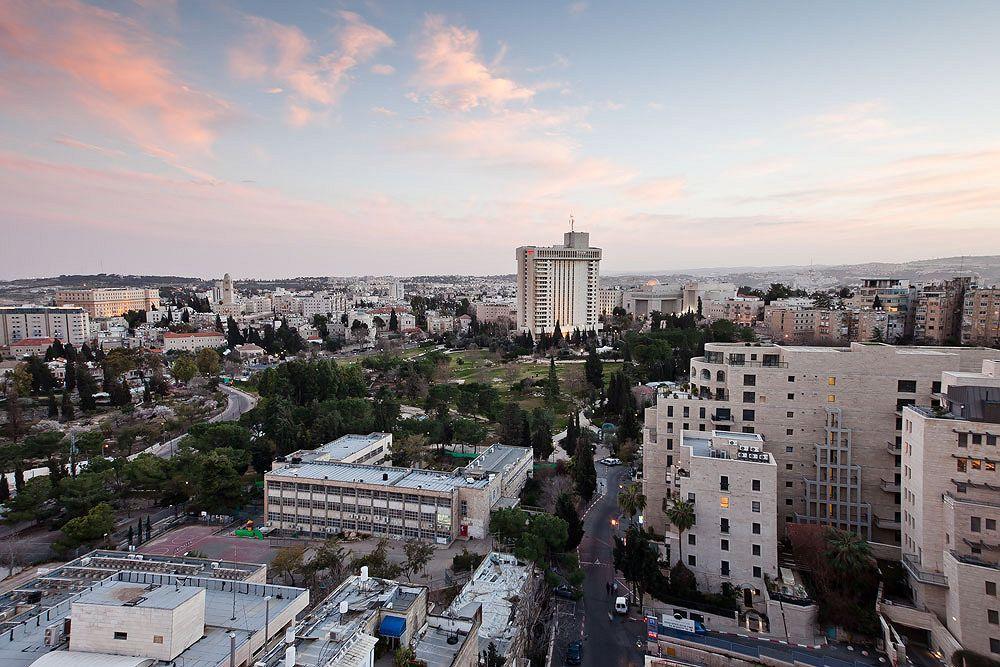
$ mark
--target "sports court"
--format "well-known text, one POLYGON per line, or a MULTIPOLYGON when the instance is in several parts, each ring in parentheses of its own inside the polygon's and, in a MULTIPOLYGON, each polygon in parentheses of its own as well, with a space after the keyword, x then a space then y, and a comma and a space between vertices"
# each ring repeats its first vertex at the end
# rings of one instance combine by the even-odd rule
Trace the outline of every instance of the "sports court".
POLYGON ((269 563, 276 551, 270 548, 267 540, 261 540, 235 537, 227 533, 218 534, 219 526, 190 525, 178 528, 154 539, 138 548, 137 552, 159 555, 180 555, 193 550, 204 552, 209 558, 254 563, 269 563))

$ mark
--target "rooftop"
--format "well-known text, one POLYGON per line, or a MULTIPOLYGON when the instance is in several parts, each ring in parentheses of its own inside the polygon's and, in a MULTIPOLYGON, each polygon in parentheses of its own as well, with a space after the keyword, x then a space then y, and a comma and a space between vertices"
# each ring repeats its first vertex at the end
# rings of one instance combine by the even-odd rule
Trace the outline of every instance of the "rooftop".
POLYGON ((485 479, 476 480, 460 475, 434 471, 361 464, 343 463, 317 460, 299 465, 295 464, 276 469, 266 474, 266 478, 290 478, 324 480, 346 483, 357 483, 405 489, 418 489, 443 492, 450 492, 457 488, 485 488, 489 482, 485 479))
POLYGON ((24 338, 10 344, 10 347, 23 346, 52 345, 55 342, 56 338, 46 337, 41 337, 39 338, 24 338))
POLYGON ((440 616, 428 616, 426 629, 414 646, 417 659, 425 662, 428 667, 451 667, 458 654, 465 646, 478 627, 477 621, 473 619, 455 618, 440 616))
POLYGON ((356 434, 349 434, 322 445, 313 450, 298 451, 292 456, 300 456, 309 461, 325 461, 338 462, 367 448, 390 436, 388 433, 374 432, 366 435, 356 434))
POLYGON ((198 595, 202 588, 190 586, 148 586, 122 581, 115 581, 105 586, 96 586, 79 595, 74 602, 78 604, 86 604, 119 607, 124 606, 157 609, 175 609, 198 595))
POLYGON ((215 331, 201 331, 197 332, 185 333, 170 332, 166 332, 163 334, 164 338, 178 339, 181 338, 206 337, 217 337, 222 338, 224 337, 222 333, 215 331))
POLYGON ((532 453, 530 449, 500 444, 493 444, 475 459, 470 464, 466 469, 468 472, 485 473, 502 473, 525 457, 531 458, 532 453))

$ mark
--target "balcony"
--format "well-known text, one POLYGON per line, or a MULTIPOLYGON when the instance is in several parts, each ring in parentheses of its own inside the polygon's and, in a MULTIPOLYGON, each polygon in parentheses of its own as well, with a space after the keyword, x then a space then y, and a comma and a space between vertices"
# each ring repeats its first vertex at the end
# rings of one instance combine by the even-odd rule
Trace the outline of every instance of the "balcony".
POLYGON ((734 420, 731 413, 720 413, 716 412, 711 414, 711 421, 715 424, 733 424, 734 420))
POLYGON ((919 582, 937 586, 948 587, 948 581, 946 576, 940 573, 922 570, 918 557, 911 554, 904 554, 902 557, 902 563, 908 574, 919 582))
POLYGON ((892 441, 887 441, 887 451, 890 455, 897 456, 902 455, 902 450, 901 446, 892 441))
POLYGON ((901 530, 901 523, 899 520, 891 519, 883 519, 876 515, 875 517, 875 525, 879 528, 886 530, 890 530, 897 531, 901 530))
POLYGON ((897 494, 900 493, 901 489, 900 483, 893 481, 889 481, 882 478, 880 482, 880 487, 884 492, 897 494))

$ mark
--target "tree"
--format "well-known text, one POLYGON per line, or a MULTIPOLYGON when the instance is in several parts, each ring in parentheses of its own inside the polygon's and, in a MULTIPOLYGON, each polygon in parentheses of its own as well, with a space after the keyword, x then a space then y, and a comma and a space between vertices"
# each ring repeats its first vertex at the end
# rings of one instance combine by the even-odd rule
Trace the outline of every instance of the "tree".
POLYGON ((127 541, 130 546, 133 545, 135 537, 134 534, 133 528, 130 524, 129 526, 127 536, 127 541))
POLYGON ((406 558, 404 565, 404 570, 407 574, 408 580, 417 573, 424 570, 426 566, 430 561, 435 551, 434 547, 430 543, 415 538, 411 538, 404 543, 404 551, 406 558))
POLYGON ((692 502, 685 500, 681 500, 674 498, 671 503, 666 512, 666 517, 677 530, 678 534, 678 560, 682 561, 682 555, 683 533, 694 525, 695 519, 695 508, 692 502))
POLYGON ((531 421, 531 445, 535 458, 539 460, 547 460, 551 455, 553 451, 551 426, 551 419, 546 411, 539 407, 533 410, 531 421))
POLYGON ((826 557, 835 570, 846 576, 855 575, 868 569, 872 563, 872 556, 870 544, 855 533, 831 528, 827 536, 827 544, 826 557))
POLYGON ((109 535, 113 532, 116 523, 114 510, 109 503, 101 503, 88 511, 86 515, 72 519, 62 526, 65 546, 74 547, 83 543, 92 542, 109 535))
POLYGON ((388 540, 382 537, 377 543, 373 551, 366 555, 360 557, 353 560, 350 566, 351 571, 357 571, 363 566, 369 567, 369 575, 375 578, 390 579, 394 579, 399 576, 402 571, 402 567, 398 564, 393 562, 388 559, 388 540))
POLYGON ((230 348, 246 343, 246 342, 244 337, 240 331, 237 323, 232 316, 228 316, 226 328, 227 342, 230 348))
POLYGON ((631 519, 642 512, 645 508, 646 504, 646 496, 641 492, 642 488, 640 484, 636 483, 628 486, 619 493, 618 498, 618 504, 621 510, 631 519))
POLYGON ((390 316, 388 326, 389 331, 394 332, 399 332, 399 324, 397 315, 395 309, 393 308, 390 313, 390 316))
POLYGON ((75 413, 71 398, 71 391, 67 388, 62 392, 61 403, 61 412, 63 421, 72 421, 75 417, 75 413))
MULTIPOLYGON (((93 411, 96 407, 96 399, 94 398, 97 388, 97 384, 88 367, 84 364, 77 365, 77 388, 79 396, 81 410, 85 412, 93 411)), ((84 348, 87 348, 85 343, 84 348)))
POLYGON ((406 646, 399 646, 395 651, 393 655, 393 667, 411 667, 414 663, 416 659, 416 654, 413 648, 406 646))
POLYGON ((558 400, 560 390, 558 378, 556 370, 555 361, 555 357, 550 357, 550 361, 547 380, 546 383, 546 402, 552 405, 558 400))
POLYGON ((490 642, 486 650, 482 651, 479 663, 481 667, 505 667, 507 659, 506 656, 499 652, 494 642, 490 642))
POLYGON ((20 403, 20 394, 16 386, 12 385, 7 393, 7 398, 5 406, 7 413, 7 435, 16 443, 19 441, 22 434, 25 430, 26 426, 20 403))
POLYGON ((0 503, 5 503, 9 501, 11 496, 9 484, 6 473, 2 473, 0 476, 0 503))
POLYGON ((59 413, 59 406, 56 400, 54 392, 50 391, 48 395, 47 408, 47 413, 49 417, 54 419, 58 419, 59 413))
POLYGON ((280 548, 271 563, 270 568, 279 574, 287 578, 293 587, 296 585, 295 577, 302 572, 304 563, 305 547, 298 545, 280 548))
POLYGON ((573 478, 576 492, 584 502, 590 502, 596 490, 596 470, 594 466, 593 450, 587 438, 579 438, 573 458, 573 478))
POLYGON ((564 492, 558 496, 555 508, 555 515, 565 521, 567 525, 567 534, 566 549, 569 550, 575 549, 580 543, 585 532, 583 520, 574 500, 572 494, 564 492))
POLYGON ((614 566, 632 586, 635 599, 641 601, 644 593, 660 574, 659 570, 657 553, 650 541, 648 533, 633 524, 628 530, 624 539, 615 535, 613 551, 614 566))
POLYGON ((196 364, 199 371, 206 376, 214 376, 219 374, 220 370, 220 358, 218 352, 211 348, 204 348, 199 351, 196 358, 196 364))
POLYGON ((522 410, 516 402, 511 401, 505 405, 500 421, 499 435, 501 443, 513 446, 519 445, 522 440, 522 435, 523 421, 522 410))
POLYGON ((341 544, 337 537, 330 537, 317 549, 312 560, 304 568, 306 576, 310 579, 312 585, 327 588, 338 585, 344 577, 347 558, 350 554, 341 544), (319 576, 320 572, 327 572, 328 586, 320 586, 319 576))
POLYGON ((171 373, 176 380, 185 384, 191 381, 198 372, 198 366, 189 354, 183 354, 174 361, 171 367, 171 373))
POLYGON ((603 387, 603 364, 596 350, 596 346, 592 345, 589 348, 584 370, 586 379, 593 389, 599 392, 603 387))

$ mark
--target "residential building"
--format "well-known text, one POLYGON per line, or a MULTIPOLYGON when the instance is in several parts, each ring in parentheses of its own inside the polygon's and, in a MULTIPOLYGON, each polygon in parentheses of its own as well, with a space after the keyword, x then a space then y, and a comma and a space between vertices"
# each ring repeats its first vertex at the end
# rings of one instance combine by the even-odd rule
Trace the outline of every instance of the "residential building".
MULTIPOLYGON (((893 342, 899 338, 906 338, 913 334, 915 301, 917 293, 916 287, 905 280, 890 278, 868 278, 862 280, 861 284, 855 291, 854 295, 845 301, 846 306, 863 310, 884 311, 887 316, 887 342, 893 342)), ((858 338, 855 340, 867 340, 867 338, 858 338)))
POLYGON ((348 463, 336 460, 338 456, 349 458, 371 455, 370 461, 378 460, 377 442, 392 444, 389 434, 371 434, 346 443, 331 442, 325 451, 313 456, 303 452, 277 460, 265 477, 265 511, 269 524, 278 530, 320 536, 344 532, 383 536, 395 539, 421 538, 447 544, 458 538, 481 538, 487 535, 490 513, 494 507, 515 505, 518 497, 506 494, 520 492, 531 470, 523 465, 525 449, 498 445, 484 453, 464 469, 457 469, 452 473, 385 466, 370 463, 348 463), (359 445, 360 439, 368 439, 369 445, 359 445))
POLYGON ((944 371, 973 371, 999 352, 985 348, 916 347, 853 343, 848 347, 818 347, 769 344, 707 343, 704 356, 691 359, 689 393, 665 388, 645 414, 643 457, 647 525, 662 533, 667 524, 662 510, 671 490, 666 475, 679 453, 680 432, 722 430, 762 434, 778 464, 778 522, 818 523, 856 531, 871 541, 887 557, 899 557, 901 542, 900 488, 901 476, 899 448, 902 438, 902 408, 909 404, 929 404, 944 371))
POLYGON ((849 332, 850 312, 844 310, 781 306, 772 303, 763 307, 763 329, 773 341, 785 344, 836 344, 845 342, 848 338, 849 332))
POLYGON ((598 310, 599 316, 606 317, 610 317, 613 313, 615 309, 624 307, 624 296, 625 292, 621 287, 607 288, 603 288, 598 290, 598 310))
POLYGON ((9 345, 9 349, 11 356, 18 359, 33 356, 40 357, 44 356, 47 350, 55 343, 56 339, 49 337, 44 338, 23 338, 9 345))
POLYGON ((95 551, 51 570, 40 570, 37 576, 0 597, 0 614, 6 619, 2 663, 11 667, 71 667, 82 665, 142 666, 167 663, 223 667, 230 664, 253 665, 268 641, 282 633, 308 605, 309 592, 304 589, 266 584, 266 566, 182 557, 156 556, 108 551, 95 551), (232 609, 240 611, 234 619, 232 609))
POLYGON ((1000 660, 1000 600, 997 589, 1000 584, 1000 475, 997 470, 997 447, 1000 436, 1000 354, 993 360, 983 361, 982 372, 942 372, 940 390, 929 403, 903 408, 902 460, 903 562, 915 605, 922 613, 882 605, 882 611, 894 622, 925 631, 932 649, 941 652, 950 664, 952 652, 962 648, 1000 660))
POLYGON ((480 302, 473 303, 476 320, 481 323, 495 323, 508 324, 512 322, 516 315, 514 309, 509 303, 497 302, 480 302))
POLYGON ((765 588, 764 577, 777 578, 777 466, 772 454, 764 450, 764 440, 760 435, 716 430, 709 431, 683 430, 679 435, 679 456, 671 470, 675 498, 693 503, 696 517, 694 525, 680 536, 675 532, 667 532, 671 563, 682 559, 695 576, 702 590, 720 591, 724 582, 738 589, 751 589, 751 594, 760 594, 765 588))
POLYGON ((272 312, 272 301, 270 296, 266 295, 257 295, 247 298, 244 304, 244 312, 248 314, 259 314, 272 312))
POLYGON ((192 352, 207 348, 218 348, 226 345, 227 339, 223 334, 216 331, 203 331, 201 332, 183 333, 167 332, 163 334, 165 352, 180 351, 192 352))
POLYGON ((899 317, 881 308, 871 309, 853 309, 849 311, 848 322, 848 341, 867 342, 874 341, 891 342, 899 339, 904 334, 899 317))
POLYGON ((160 299, 158 290, 154 289, 132 288, 95 288, 91 289, 69 289, 57 291, 55 297, 55 306, 78 306, 84 309, 91 318, 103 318, 119 316, 131 310, 138 311, 158 310, 160 306, 160 299))
POLYGON ((726 298, 722 300, 703 303, 702 314, 711 321, 726 319, 740 326, 751 326, 762 317, 764 306, 764 300, 756 297, 735 296, 726 298))
POLYGON ((966 292, 963 307, 962 318, 961 341, 963 345, 977 345, 996 346, 1000 345, 1000 287, 973 287, 966 292))
POLYGON ((425 316, 427 323, 427 332, 430 334, 439 334, 455 330, 455 320, 454 316, 442 314, 437 311, 431 310, 425 312, 425 316))
POLYGON ((90 338, 90 317, 85 309, 77 307, 59 307, 23 306, 21 307, 0 307, 0 346, 6 346, 25 338, 57 338, 65 344, 71 344, 79 348, 90 338))
POLYGON ((549 247, 525 246, 517 248, 517 296, 516 307, 519 330, 535 334, 552 333, 558 323, 562 331, 583 330, 595 330, 599 328, 598 292, 601 249, 590 246, 589 233, 571 231, 565 233, 563 244, 549 247))
POLYGON ((938 285, 924 287, 918 293, 915 301, 913 337, 918 343, 942 345, 958 343, 961 337, 963 310, 966 292, 973 281, 971 277, 958 277, 938 285))
POLYGON ((252 343, 248 343, 235 346, 235 351, 241 361, 249 363, 259 360, 265 356, 266 356, 266 350, 262 347, 252 343))

